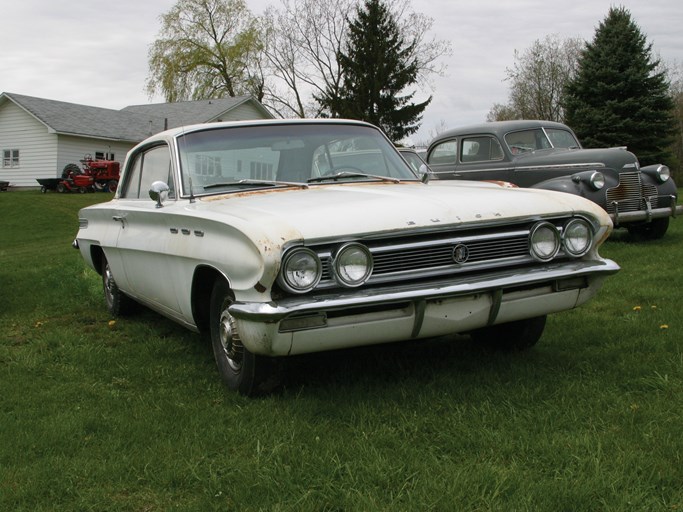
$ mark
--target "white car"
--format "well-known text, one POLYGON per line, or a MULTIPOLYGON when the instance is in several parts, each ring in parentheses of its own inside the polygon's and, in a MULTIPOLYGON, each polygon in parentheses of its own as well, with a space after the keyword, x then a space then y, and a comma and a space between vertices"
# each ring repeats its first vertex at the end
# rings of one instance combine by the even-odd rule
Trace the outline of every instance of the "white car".
POLYGON ((87 263, 101 275, 108 309, 115 317, 139 302, 195 331, 209 333, 219 371, 227 386, 248 396, 269 390, 277 380, 280 356, 468 332, 476 339, 512 348, 526 348, 539 341, 548 314, 575 308, 595 296, 605 277, 620 269, 615 262, 599 257, 598 248, 613 229, 607 213, 593 202, 565 193, 503 187, 490 183, 453 181, 422 182, 379 129, 364 122, 344 120, 271 120, 189 126, 160 133, 139 144, 128 154, 114 200, 80 210, 76 246, 87 263))

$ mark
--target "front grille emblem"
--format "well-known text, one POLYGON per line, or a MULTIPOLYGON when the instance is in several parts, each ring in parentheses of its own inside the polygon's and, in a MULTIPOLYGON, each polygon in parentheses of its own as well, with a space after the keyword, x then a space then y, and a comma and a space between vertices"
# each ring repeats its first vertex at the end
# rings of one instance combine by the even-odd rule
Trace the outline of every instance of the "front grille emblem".
POLYGON ((462 264, 466 262, 469 258, 469 250, 467 246, 463 244, 459 244, 454 247, 452 254, 452 257, 455 263, 462 264))

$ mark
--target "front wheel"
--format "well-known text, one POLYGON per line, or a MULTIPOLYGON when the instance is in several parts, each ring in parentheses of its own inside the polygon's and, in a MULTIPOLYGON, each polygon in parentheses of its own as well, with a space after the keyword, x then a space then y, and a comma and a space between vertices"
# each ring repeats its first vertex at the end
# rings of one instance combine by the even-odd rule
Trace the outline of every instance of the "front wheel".
POLYGON ((541 338, 546 323, 547 315, 486 327, 470 332, 471 337, 475 342, 484 344, 490 347, 497 349, 511 351, 522 351, 530 348, 536 344, 541 338))
POLYGON ((210 335, 214 356, 221 378, 230 389, 236 391, 245 396, 252 396, 266 393, 273 390, 279 382, 275 361, 271 358, 253 354, 242 344, 235 319, 230 313, 228 309, 233 302, 234 298, 226 282, 218 281, 213 287, 210 304, 210 335))
POLYGON ((646 224, 635 226, 631 226, 627 228, 630 234, 633 235, 639 236, 648 240, 653 240, 660 239, 664 236, 668 229, 669 223, 669 217, 665 217, 652 220, 652 221, 646 224))

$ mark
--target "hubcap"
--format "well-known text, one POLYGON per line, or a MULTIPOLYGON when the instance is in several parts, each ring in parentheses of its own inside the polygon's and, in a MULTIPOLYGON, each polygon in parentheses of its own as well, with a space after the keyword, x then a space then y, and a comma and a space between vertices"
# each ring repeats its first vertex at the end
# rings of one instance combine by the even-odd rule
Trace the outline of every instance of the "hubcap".
POLYGON ((235 324, 233 317, 228 313, 227 308, 221 312, 219 331, 220 341, 228 363, 233 370, 238 371, 242 368, 243 348, 235 324))
POLYGON ((106 299, 110 306, 113 302, 113 298, 114 292, 113 290, 116 285, 108 265, 106 265, 104 272, 104 287, 106 299))

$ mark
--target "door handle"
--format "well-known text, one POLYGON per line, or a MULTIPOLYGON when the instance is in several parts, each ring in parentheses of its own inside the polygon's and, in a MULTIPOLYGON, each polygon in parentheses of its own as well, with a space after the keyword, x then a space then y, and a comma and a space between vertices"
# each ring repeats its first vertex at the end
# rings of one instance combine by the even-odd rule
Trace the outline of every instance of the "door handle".
POLYGON ((125 229, 125 216, 121 216, 117 215, 111 217, 115 221, 121 222, 122 228, 123 229, 125 229))

